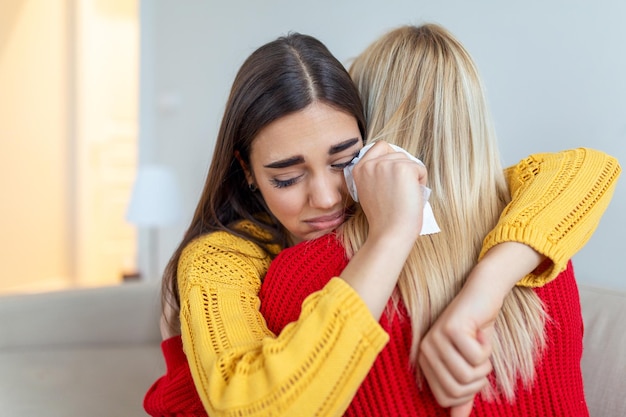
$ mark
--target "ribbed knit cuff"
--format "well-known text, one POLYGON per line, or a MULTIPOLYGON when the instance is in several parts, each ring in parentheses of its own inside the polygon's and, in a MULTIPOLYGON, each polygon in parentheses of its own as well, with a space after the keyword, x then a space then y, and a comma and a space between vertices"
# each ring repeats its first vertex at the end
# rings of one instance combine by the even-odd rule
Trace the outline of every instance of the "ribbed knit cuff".
POLYGON ((566 268, 567 262, 588 240, 595 230, 613 194, 621 169, 616 159, 602 152, 584 148, 579 148, 554 154, 536 154, 529 157, 514 167, 507 169, 507 175, 513 199, 502 215, 496 228, 486 237, 479 259, 492 247, 502 242, 513 241, 527 245, 548 258, 537 270, 520 280, 517 285, 535 287, 543 285, 550 281, 566 268))
POLYGON ((568 260, 549 239, 547 235, 541 230, 528 226, 498 225, 484 240, 482 249, 479 256, 479 260, 493 247, 500 243, 509 242, 517 242, 529 246, 539 253, 545 256, 551 262, 541 265, 540 269, 535 270, 518 281, 517 286, 534 287, 541 287, 555 278, 566 268, 568 260))
POLYGON ((361 329, 365 338, 369 340, 373 348, 381 351, 389 340, 389 336, 374 318, 364 302, 361 298, 347 282, 340 278, 334 277, 324 286, 324 291, 332 297, 338 299, 337 304, 341 306, 341 313, 349 320, 350 325, 361 329))

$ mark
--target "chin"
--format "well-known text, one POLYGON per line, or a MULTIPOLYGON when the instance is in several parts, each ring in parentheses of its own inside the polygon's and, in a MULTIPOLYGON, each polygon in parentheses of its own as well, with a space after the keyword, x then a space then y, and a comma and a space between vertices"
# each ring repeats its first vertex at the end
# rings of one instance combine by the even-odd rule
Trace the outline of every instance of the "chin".
POLYGON ((333 233, 335 229, 331 229, 321 231, 323 230, 313 232, 308 235, 306 240, 312 240, 317 239, 328 234, 333 233))

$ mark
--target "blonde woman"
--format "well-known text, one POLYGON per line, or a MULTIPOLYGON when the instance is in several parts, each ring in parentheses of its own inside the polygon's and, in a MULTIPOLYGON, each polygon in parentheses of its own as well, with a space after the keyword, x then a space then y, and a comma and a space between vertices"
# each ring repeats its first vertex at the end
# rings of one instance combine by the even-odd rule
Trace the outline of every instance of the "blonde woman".
MULTIPOLYGON (((558 155, 534 155, 503 172, 478 72, 469 54, 449 32, 436 24, 395 29, 375 42, 353 62, 350 72, 361 94, 366 113, 369 141, 383 140, 399 146, 421 159, 428 169, 428 185, 432 190, 430 201, 442 233, 419 236, 400 276, 396 293, 380 323, 391 338, 345 413, 349 416, 416 415, 447 415, 446 407, 455 406, 454 413, 487 416, 523 416, 536 415, 587 416, 580 367, 582 348, 582 323, 575 279, 569 257, 593 232, 582 220, 582 213, 605 208, 621 168, 614 159, 606 167, 603 155, 583 148, 558 155), (545 181, 546 198, 530 201, 522 199, 507 207, 512 195, 519 197, 528 178, 553 169, 555 175, 545 181), (568 169, 584 162, 599 167, 594 188, 577 181, 568 169), (580 187, 586 194, 581 204, 572 204, 572 196, 564 192, 566 187, 580 187), (472 403, 473 394, 482 389, 482 394, 472 403)), ((367 211, 359 209, 336 234, 287 249, 272 262, 261 291, 261 309, 271 331, 278 332, 299 314, 304 298, 341 275, 343 266, 357 253, 368 235, 367 211)))

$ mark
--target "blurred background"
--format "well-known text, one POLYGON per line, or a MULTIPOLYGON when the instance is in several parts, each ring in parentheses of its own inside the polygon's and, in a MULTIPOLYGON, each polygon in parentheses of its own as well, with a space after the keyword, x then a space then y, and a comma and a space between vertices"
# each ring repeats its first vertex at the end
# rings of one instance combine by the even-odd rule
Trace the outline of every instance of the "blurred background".
POLYGON ((137 270, 137 231, 124 217, 138 164, 138 138, 140 21, 138 0, 0 0, 0 222, 0 289, 7 291, 38 290, 120 283, 124 274, 134 274, 137 270))
MULTIPOLYGON (((292 30, 318 36, 345 65, 380 34, 401 24, 440 23, 453 32, 473 55, 484 79, 501 146, 503 160, 507 166, 530 154, 576 147, 594 147, 626 161, 626 4, 621 0, 568 0, 504 2, 493 0, 441 0, 436 2, 417 0, 320 0, 313 2, 278 0, 185 0, 0 0, 0 267, 0 292, 48 291, 67 287, 113 285, 132 280, 157 280, 181 238, 201 192, 228 91, 238 67, 256 47, 292 30)), ((623 178, 597 231, 574 261, 579 280, 593 285, 626 289, 625 271, 626 189, 623 178)))

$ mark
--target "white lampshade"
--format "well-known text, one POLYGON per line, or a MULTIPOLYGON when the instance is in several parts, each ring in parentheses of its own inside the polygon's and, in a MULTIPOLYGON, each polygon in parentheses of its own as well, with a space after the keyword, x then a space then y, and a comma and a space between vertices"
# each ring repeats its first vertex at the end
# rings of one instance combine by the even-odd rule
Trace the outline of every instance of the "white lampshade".
POLYGON ((147 165, 139 168, 136 181, 134 185, 129 206, 125 218, 131 223, 143 227, 163 227, 176 222, 182 214, 179 188, 174 173, 166 167, 155 165, 147 165))

